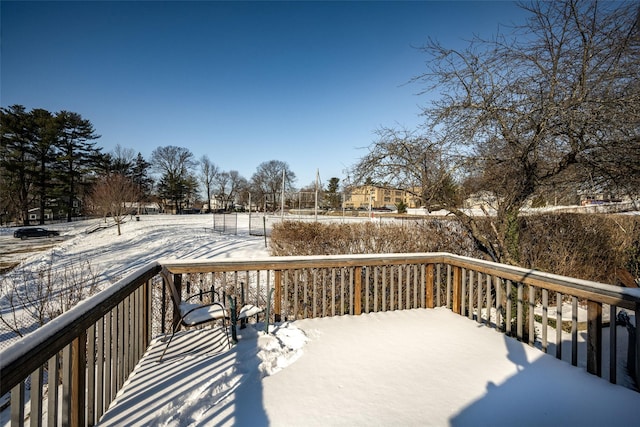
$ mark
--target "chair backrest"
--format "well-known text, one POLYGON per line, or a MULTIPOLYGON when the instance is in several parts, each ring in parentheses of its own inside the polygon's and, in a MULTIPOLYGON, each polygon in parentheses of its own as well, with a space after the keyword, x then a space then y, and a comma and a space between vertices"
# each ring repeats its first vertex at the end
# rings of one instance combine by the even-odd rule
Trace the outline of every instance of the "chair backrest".
POLYGON ((162 268, 161 274, 164 278, 169 287, 171 294, 173 300, 176 307, 178 307, 182 303, 182 299, 180 294, 175 286, 171 273, 165 268, 162 268))

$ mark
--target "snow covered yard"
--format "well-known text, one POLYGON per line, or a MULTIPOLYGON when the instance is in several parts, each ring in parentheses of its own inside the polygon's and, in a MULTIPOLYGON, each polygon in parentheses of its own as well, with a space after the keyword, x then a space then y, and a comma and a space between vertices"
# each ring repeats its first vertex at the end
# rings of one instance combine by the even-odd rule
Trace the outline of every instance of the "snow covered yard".
MULTIPOLYGON (((0 314, 11 321, 14 317, 12 310, 16 309, 17 324, 27 333, 40 326, 33 316, 34 308, 25 309, 19 304, 11 305, 8 294, 28 292, 35 297, 43 290, 36 291, 38 282, 43 282, 43 276, 51 283, 54 290, 69 288, 72 282, 82 282, 86 294, 92 287, 94 292, 104 289, 128 274, 159 258, 175 259, 188 258, 196 259, 221 257, 226 258, 232 257, 250 259, 267 255, 264 238, 249 235, 249 214, 238 214, 237 234, 223 234, 213 231, 212 215, 142 215, 140 221, 130 220, 122 225, 122 235, 118 236, 115 227, 102 229, 89 234, 85 231, 105 221, 101 219, 55 224, 47 227, 61 232, 61 239, 45 250, 38 250, 28 253, 16 268, 0 277, 0 300, 0 314)), ((0 246, 27 243, 38 246, 44 241, 50 244, 49 239, 30 239, 24 242, 12 237, 13 228, 0 229, 0 246)), ((0 349, 6 348, 19 337, 0 322, 0 349)), ((11 259, 0 252, 0 261, 11 259)))
POLYGON ((182 334, 170 347, 168 359, 162 363, 157 362, 165 343, 154 342, 102 420, 104 426, 139 425, 184 426, 219 425, 253 426, 402 425, 502 426, 553 425, 637 425, 640 393, 610 383, 527 345, 443 308, 410 310, 303 320, 272 326, 270 336, 252 326, 241 331, 239 343, 230 350, 222 349, 219 329, 205 329, 182 334))

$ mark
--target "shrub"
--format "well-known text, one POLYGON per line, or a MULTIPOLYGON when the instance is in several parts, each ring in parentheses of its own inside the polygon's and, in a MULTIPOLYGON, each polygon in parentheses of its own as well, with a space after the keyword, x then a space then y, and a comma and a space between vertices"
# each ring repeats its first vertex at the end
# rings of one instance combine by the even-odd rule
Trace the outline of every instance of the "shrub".
POLYGON ((427 220, 419 219, 395 223, 364 222, 360 223, 329 223, 285 221, 274 226, 271 237, 271 253, 276 256, 299 255, 360 254, 427 252, 445 251, 470 256, 479 256, 474 250, 472 240, 465 236, 456 220, 427 220))
MULTIPOLYGON (((640 268, 640 221, 636 216, 586 214, 551 213, 520 217, 519 246, 521 266, 573 277, 620 285, 623 274, 637 279, 640 268)), ((402 222, 327 223, 286 221, 274 226, 271 238, 271 251, 273 255, 313 255, 426 252, 446 252, 475 257, 483 257, 456 219, 440 219, 407 220, 402 222)), ((491 218, 479 222, 487 234, 491 235, 491 218)))

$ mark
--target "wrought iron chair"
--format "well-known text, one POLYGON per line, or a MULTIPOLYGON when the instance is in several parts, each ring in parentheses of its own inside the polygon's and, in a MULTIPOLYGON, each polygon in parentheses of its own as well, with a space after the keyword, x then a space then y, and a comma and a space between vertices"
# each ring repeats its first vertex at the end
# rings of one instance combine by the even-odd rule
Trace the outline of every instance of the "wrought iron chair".
POLYGON ((227 330, 227 322, 229 319, 229 314, 227 308, 219 301, 213 301, 213 295, 210 303, 188 302, 193 298, 202 296, 199 294, 192 295, 183 300, 174 283, 171 274, 167 271, 163 269, 162 274, 170 289, 173 302, 174 302, 174 309, 178 310, 180 317, 179 321, 173 329, 171 335, 163 352, 158 362, 162 362, 166 352, 173 339, 175 334, 182 326, 186 328, 197 326, 218 321, 222 321, 222 330, 226 339, 227 346, 231 347, 229 336, 227 330))

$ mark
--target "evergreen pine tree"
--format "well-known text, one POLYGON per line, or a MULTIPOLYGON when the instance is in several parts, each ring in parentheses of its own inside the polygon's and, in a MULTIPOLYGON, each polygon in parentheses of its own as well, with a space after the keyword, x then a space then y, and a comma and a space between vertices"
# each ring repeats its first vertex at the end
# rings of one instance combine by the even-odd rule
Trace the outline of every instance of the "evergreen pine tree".
POLYGON ((74 213, 74 202, 80 194, 81 178, 84 174, 95 168, 100 154, 100 148, 96 148, 94 140, 100 137, 96 134, 90 121, 82 118, 80 114, 61 110, 56 116, 60 127, 60 136, 57 142, 58 153, 56 158, 58 175, 61 185, 61 195, 66 207, 67 221, 70 222, 74 213))

